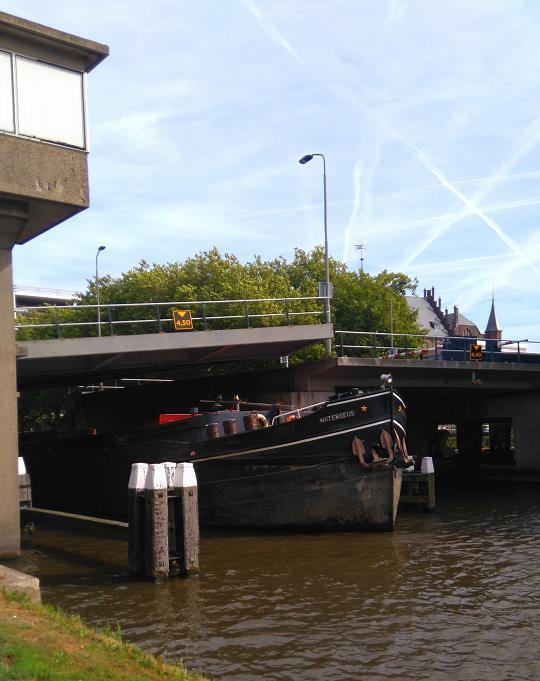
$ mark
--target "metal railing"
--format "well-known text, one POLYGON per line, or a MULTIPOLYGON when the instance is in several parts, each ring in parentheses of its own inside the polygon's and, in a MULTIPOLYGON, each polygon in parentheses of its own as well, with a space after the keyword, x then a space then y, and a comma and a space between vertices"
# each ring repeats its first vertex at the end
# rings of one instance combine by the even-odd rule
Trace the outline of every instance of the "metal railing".
POLYGON ((287 418, 292 416, 296 419, 301 418, 301 414, 306 411, 310 410, 314 411, 319 407, 326 404, 326 400, 322 402, 320 402, 284 412, 273 417, 271 423, 272 427, 277 422, 286 422, 287 418))
POLYGON ((529 353, 527 345, 540 346, 540 341, 502 339, 498 340, 461 336, 437 336, 421 334, 407 334, 383 332, 336 330, 335 335, 336 351, 339 356, 352 356, 357 355, 393 359, 426 359, 456 361, 475 361, 471 354, 471 346, 475 346, 481 351, 477 354, 476 361, 501 362, 515 362, 540 363, 540 355, 533 350, 529 353))
MULTIPOLYGON (((250 328, 254 326, 264 326, 260 320, 282 321, 281 326, 294 325, 296 319, 309 317, 324 318, 324 298, 314 296, 304 297, 187 301, 166 301, 142 303, 119 303, 115 304, 56 306, 51 305, 26 307, 15 311, 15 331, 36 330, 46 330, 54 332, 47 337, 59 338, 74 335, 80 337, 97 335, 98 323, 103 336, 126 335, 126 329, 130 334, 147 333, 152 331, 157 333, 173 331, 173 309, 190 310, 194 330, 207 330, 211 327, 216 328, 215 322, 242 322, 233 328, 250 328), (215 306, 229 306, 228 314, 216 314, 215 306), (68 333, 62 334, 64 330, 79 331, 79 334, 68 333), (297 309, 303 307, 314 307, 316 301, 318 309, 297 309), (146 325, 141 331, 136 330, 141 325, 146 325), (100 323, 97 316, 98 307, 100 312, 100 323), (308 305, 309 300, 314 304, 308 305)), ((231 326, 222 325, 223 329, 231 326)))

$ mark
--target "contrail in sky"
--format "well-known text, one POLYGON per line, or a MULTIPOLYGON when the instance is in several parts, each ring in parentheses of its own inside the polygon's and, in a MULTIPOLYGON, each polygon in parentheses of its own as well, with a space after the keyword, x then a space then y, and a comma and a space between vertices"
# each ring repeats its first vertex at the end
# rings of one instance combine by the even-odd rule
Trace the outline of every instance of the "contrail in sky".
POLYGON ((345 243, 343 255, 343 260, 347 260, 349 252, 349 245, 350 235, 354 221, 355 221, 360 209, 361 183, 362 171, 360 160, 359 158, 355 165, 353 173, 353 186, 354 196, 353 205, 350 217, 345 229, 344 238, 345 243))
POLYGON ((419 150, 407 141, 406 146, 410 146, 418 155, 425 167, 429 169, 439 180, 446 188, 462 201, 467 209, 472 213, 477 215, 522 261, 528 265, 540 276, 540 271, 534 264, 521 250, 518 244, 502 230, 500 226, 445 178, 441 171, 419 150))
MULTIPOLYGON (((480 203, 502 182, 507 178, 511 170, 521 158, 525 156, 540 141, 540 116, 532 122, 520 136, 518 142, 522 142, 518 148, 480 188, 473 196, 472 203, 476 204, 480 203), (535 133, 529 137, 531 130, 535 133)), ((470 214, 468 210, 463 209, 446 216, 437 223, 428 235, 424 237, 414 250, 405 260, 402 264, 403 268, 410 266, 415 259, 428 248, 431 243, 454 224, 470 214)))
POLYGON ((275 41, 283 47, 297 62, 302 63, 301 57, 280 32, 275 27, 270 20, 263 15, 254 0, 243 0, 246 7, 259 24, 263 30, 271 39, 275 41))
POLYGON ((346 262, 349 257, 351 236, 354 225, 362 209, 364 210, 365 221, 369 221, 372 214, 372 204, 370 195, 370 191, 376 169, 379 164, 384 140, 383 140, 379 126, 375 140, 375 149, 371 157, 370 163, 364 164, 366 172, 362 173, 362 165, 360 159, 357 160, 353 172, 353 184, 354 198, 352 211, 344 232, 344 245, 342 259, 346 262))
MULTIPOLYGON (((436 177, 443 186, 463 203, 466 211, 460 211, 459 215, 472 213, 478 216, 509 248, 519 259, 540 275, 540 271, 534 264, 521 250, 518 244, 491 218, 484 213, 476 204, 475 200, 468 198, 461 192, 447 179, 439 168, 429 159, 427 155, 396 130, 378 113, 369 109, 347 88, 339 88, 331 87, 317 76, 317 80, 337 97, 341 98, 345 89, 345 99, 355 101, 357 106, 376 119, 394 140, 413 155, 428 171, 436 177)), ((280 44, 299 64, 304 62, 298 53, 272 24, 263 16, 254 0, 243 0, 247 8, 270 38, 280 44)), ((528 140, 502 167, 503 172, 498 174, 504 176, 510 169, 520 157, 536 144, 540 136, 540 130, 528 140)), ((423 243, 412 257, 407 258, 409 263, 421 252, 427 247, 423 243)), ((439 229, 434 231, 430 237, 429 244, 443 232, 439 229)), ((444 230, 455 221, 455 215, 444 222, 444 230)), ((535 130, 538 126, 539 118, 528 127, 524 134, 530 129, 535 130)), ((477 193, 483 195, 485 188, 477 193)))

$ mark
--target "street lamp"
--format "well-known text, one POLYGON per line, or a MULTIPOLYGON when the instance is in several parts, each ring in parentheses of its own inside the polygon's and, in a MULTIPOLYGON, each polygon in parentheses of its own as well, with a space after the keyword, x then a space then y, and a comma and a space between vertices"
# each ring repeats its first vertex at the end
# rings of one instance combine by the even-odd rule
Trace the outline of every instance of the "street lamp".
POLYGON ((394 327, 393 306, 393 302, 392 291, 390 288, 390 335, 391 347, 390 352, 392 356, 394 353, 394 327))
POLYGON ((98 337, 101 337, 101 324, 100 305, 99 288, 98 265, 98 257, 101 251, 105 250, 106 246, 100 245, 97 250, 95 264, 95 282, 96 288, 97 308, 98 330, 98 337))
MULTIPOLYGON (((329 273, 328 233, 327 224, 327 199, 326 176, 326 167, 324 155, 319 153, 304 155, 298 162, 303 165, 312 160, 314 156, 318 156, 322 158, 323 164, 323 188, 324 210, 324 252, 325 280, 318 295, 324 295, 325 317, 325 322, 329 324, 331 320, 330 307, 331 287, 329 273)), ((331 339, 325 339, 326 356, 331 358, 331 339)))

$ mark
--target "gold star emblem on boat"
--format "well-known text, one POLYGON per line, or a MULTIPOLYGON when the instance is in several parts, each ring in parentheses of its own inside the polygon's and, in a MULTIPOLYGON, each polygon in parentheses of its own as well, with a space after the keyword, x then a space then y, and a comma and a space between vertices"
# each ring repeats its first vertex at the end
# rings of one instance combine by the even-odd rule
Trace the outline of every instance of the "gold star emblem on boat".
POLYGON ((367 405, 363 404, 360 408, 361 412, 365 413, 369 410, 368 409, 367 405))

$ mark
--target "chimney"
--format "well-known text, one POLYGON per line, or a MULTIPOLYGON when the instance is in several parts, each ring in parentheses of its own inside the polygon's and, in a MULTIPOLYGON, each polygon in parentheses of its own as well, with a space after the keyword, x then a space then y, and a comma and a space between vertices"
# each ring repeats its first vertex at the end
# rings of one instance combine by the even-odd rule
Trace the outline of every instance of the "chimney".
POLYGON ((441 308, 441 299, 439 296, 437 306, 440 311, 441 308))

